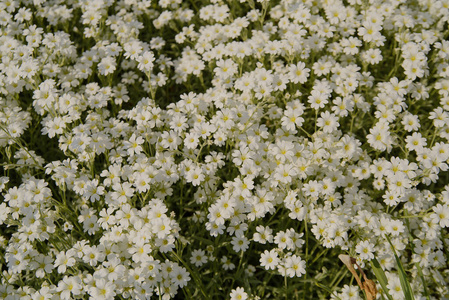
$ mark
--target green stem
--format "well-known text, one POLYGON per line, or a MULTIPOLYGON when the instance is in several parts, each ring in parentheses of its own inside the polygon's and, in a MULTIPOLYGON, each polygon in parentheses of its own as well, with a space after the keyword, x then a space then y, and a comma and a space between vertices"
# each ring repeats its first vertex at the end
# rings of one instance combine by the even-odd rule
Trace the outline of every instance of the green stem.
POLYGON ((437 133, 437 131, 438 131, 436 127, 435 128, 434 133, 432 139, 432 140, 430 144, 430 148, 432 148, 434 144, 437 133))
MULTIPOLYGON (((308 262, 309 256, 309 238, 307 222, 307 215, 304 220, 305 239, 306 245, 305 259, 306 263, 306 269, 308 266, 309 260, 308 262)), ((307 271, 304 275, 303 294, 303 299, 305 300, 306 294, 306 290, 307 284, 306 286, 307 278, 307 271)))
POLYGON ((195 281, 202 294, 204 295, 205 299, 208 299, 208 297, 204 289, 204 287, 200 279, 195 272, 192 271, 192 270, 185 262, 182 258, 178 256, 176 252, 172 251, 171 253, 175 256, 182 265, 185 266, 189 273, 191 274, 195 281))

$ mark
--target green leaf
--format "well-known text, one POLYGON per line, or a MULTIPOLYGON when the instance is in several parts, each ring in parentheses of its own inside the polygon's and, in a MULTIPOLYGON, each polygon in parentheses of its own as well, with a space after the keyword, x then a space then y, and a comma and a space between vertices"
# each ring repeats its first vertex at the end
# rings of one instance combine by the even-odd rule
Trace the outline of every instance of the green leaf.
POLYGON ((193 235, 192 238, 197 240, 207 245, 213 245, 213 241, 212 241, 208 239, 193 235))
POLYGON ((387 278, 380 264, 377 260, 378 259, 374 258, 370 262, 373 272, 381 286, 384 293, 383 292, 382 296, 385 295, 389 300, 393 300, 393 299, 389 293, 387 286, 388 282, 387 278))
POLYGON ((425 282, 424 275, 420 266, 419 263, 417 263, 415 264, 418 270, 418 273, 422 281, 424 289, 424 294, 428 300, 430 300, 430 296, 425 282))
POLYGON ((408 280, 407 281, 407 276, 400 260, 395 250, 393 245, 390 240, 389 237, 386 237, 393 251, 396 261, 399 273, 399 277, 402 289, 406 300, 415 300, 414 296, 413 291, 408 280))
MULTIPOLYGON (((316 282, 315 283, 316 285, 327 292, 330 295, 334 294, 333 293, 333 291, 328 287, 320 283, 316 282)), ((341 298, 337 297, 335 298, 341 300, 341 298)))

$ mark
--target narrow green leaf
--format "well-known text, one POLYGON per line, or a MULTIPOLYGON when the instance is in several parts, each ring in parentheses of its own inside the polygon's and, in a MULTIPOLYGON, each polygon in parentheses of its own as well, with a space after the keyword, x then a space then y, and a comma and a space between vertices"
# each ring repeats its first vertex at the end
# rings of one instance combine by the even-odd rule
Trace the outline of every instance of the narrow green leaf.
POLYGON ((425 282, 424 275, 422 271, 422 269, 419 264, 420 263, 417 263, 415 264, 418 270, 418 273, 422 281, 424 289, 424 294, 428 300, 430 300, 430 296, 425 282))
MULTIPOLYGON (((333 294, 333 291, 328 287, 320 283, 316 282, 314 283, 319 287, 324 290, 331 295, 333 294)), ((336 298, 342 300, 338 297, 336 297, 336 298)))
POLYGON ((393 251, 396 261, 399 273, 399 277, 402 289, 406 300, 415 300, 414 296, 413 291, 407 279, 407 276, 400 260, 395 250, 393 245, 390 240, 389 237, 386 237, 393 251))
POLYGON ((377 260, 378 259, 374 258, 370 262, 373 272, 381 286, 384 293, 380 294, 383 296, 384 294, 389 300, 393 300, 392 296, 390 295, 387 287, 388 281, 388 280, 380 264, 377 260))
MULTIPOLYGON (((415 265, 418 271, 418 273, 422 281, 424 290, 424 295, 426 296, 427 300, 430 300, 430 296, 427 288, 421 266, 420 267, 419 263, 415 263, 415 265)), ((409 235, 409 243, 413 252, 415 252, 414 250, 413 237, 411 233, 409 219, 405 218, 406 225, 410 234, 409 235)), ((406 214, 408 214, 408 212, 406 209, 406 214)))
POLYGON ((204 244, 211 245, 214 243, 211 240, 207 239, 197 236, 193 235, 192 238, 195 239, 196 239, 204 243, 204 244))

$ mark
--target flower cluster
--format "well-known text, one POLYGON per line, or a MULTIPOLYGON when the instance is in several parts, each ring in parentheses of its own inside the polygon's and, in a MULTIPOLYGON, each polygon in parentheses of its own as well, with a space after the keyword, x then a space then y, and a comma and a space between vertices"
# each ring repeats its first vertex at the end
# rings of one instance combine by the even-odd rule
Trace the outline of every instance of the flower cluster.
POLYGON ((81 1, 9 0, 0 2, 0 147, 3 171, 0 178, 0 243, 1 261, 0 299, 138 299, 183 297, 249 299, 303 296, 317 298, 354 299, 361 295, 359 287, 349 285, 350 275, 337 271, 343 267, 336 258, 342 252, 355 257, 359 266, 369 270, 371 261, 378 260, 389 280, 382 292, 400 300, 405 297, 395 252, 404 266, 416 298, 448 295, 449 191, 448 177, 449 151, 449 1, 405 1, 357 0, 301 1, 233 0, 189 1, 171 0, 81 1), (333 271, 339 280, 328 277, 333 271))

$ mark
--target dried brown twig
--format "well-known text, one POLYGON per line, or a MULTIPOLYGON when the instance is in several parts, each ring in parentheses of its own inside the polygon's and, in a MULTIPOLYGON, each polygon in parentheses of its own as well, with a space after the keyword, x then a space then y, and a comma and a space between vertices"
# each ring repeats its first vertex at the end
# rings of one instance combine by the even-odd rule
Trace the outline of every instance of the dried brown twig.
POLYGON ((367 299, 368 300, 373 300, 376 298, 377 290, 375 283, 373 280, 367 278, 366 274, 364 273, 362 269, 357 263, 355 258, 348 256, 350 255, 345 255, 341 254, 340 256, 339 254, 339 259, 343 262, 351 273, 352 273, 356 280, 360 288, 365 292, 367 299), (362 274, 364 280, 362 283, 362 281, 358 275, 354 267, 354 263, 355 264, 362 274))

